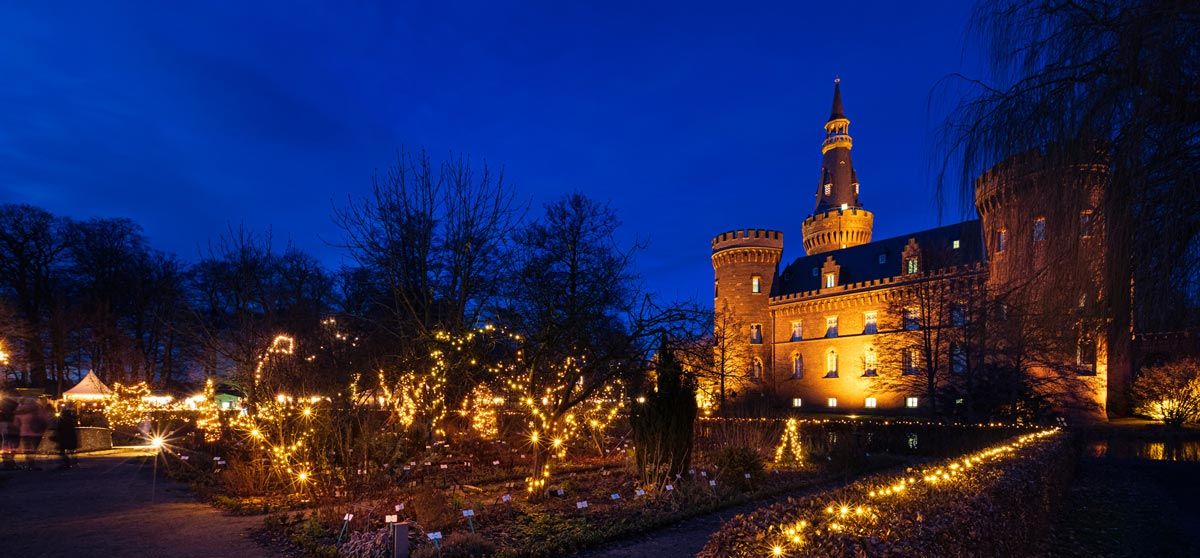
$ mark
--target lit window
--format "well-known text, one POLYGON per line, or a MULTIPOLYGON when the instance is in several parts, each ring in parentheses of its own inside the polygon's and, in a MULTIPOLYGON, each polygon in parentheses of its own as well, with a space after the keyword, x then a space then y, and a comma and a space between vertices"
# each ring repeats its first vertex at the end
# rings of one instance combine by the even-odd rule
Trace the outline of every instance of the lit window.
POLYGON ((855 183, 854 186, 855 195, 858 196, 860 192, 858 183, 855 183))
POLYGON ((1045 240, 1046 226, 1046 219, 1043 217, 1039 217, 1034 221, 1033 230, 1033 241, 1038 242, 1045 240))
POLYGON ((836 398, 831 397, 827 399, 827 406, 831 408, 836 408, 837 406, 837 398, 836 398))
POLYGON ((873 377, 877 376, 877 354, 874 347, 868 347, 865 352, 863 361, 864 363, 864 377, 873 377))
POLYGON ((919 400, 918 397, 906 397, 906 407, 911 409, 913 408, 917 408, 919 404, 919 400))
POLYGON ((906 259, 906 274, 916 274, 919 270, 919 262, 918 258, 913 257, 906 259))
POLYGON ((864 327, 863 334, 872 334, 877 333, 877 312, 875 311, 864 312, 864 327))
POLYGON ((837 316, 830 316, 826 318, 826 337, 838 337, 838 320, 837 316))
POLYGON ((763 374, 763 365, 762 360, 758 358, 754 358, 751 363, 750 370, 750 375, 752 380, 756 381, 762 378, 763 374))
POLYGON ((864 404, 865 408, 870 408, 872 409, 877 407, 877 401, 875 397, 867 397, 864 404))
POLYGON ((825 288, 833 288, 836 284, 836 275, 833 273, 825 273, 825 288))
POLYGON ((913 331, 920 329, 920 318, 919 313, 916 309, 910 308, 905 308, 903 316, 903 320, 904 330, 913 331))
POLYGON ((719 281, 715 280, 714 281, 714 298, 717 298, 719 295, 719 281))
POLYGON ((824 185, 824 195, 827 197, 831 195, 832 189, 832 183, 828 183, 824 185))
POLYGON ((792 355, 792 377, 795 379, 799 379, 803 377, 803 359, 801 354, 797 353, 792 355))
POLYGON ((996 252, 1001 253, 1006 250, 1007 240, 1007 229, 1002 229, 997 230, 996 237, 996 252))
POLYGON ((955 239, 952 243, 952 248, 956 250, 960 248, 960 240, 955 239))
POLYGON ((791 341, 798 341, 802 339, 802 321, 793 321, 791 324, 791 341))
POLYGON ((836 352, 834 349, 830 349, 826 355, 826 378, 834 378, 838 377, 838 357, 836 352))
POLYGON ((751 279, 751 289, 752 293, 761 293, 761 276, 755 275, 751 279))
POLYGON ((887 255, 884 253, 882 253, 878 255, 878 263, 881 264, 885 264, 887 261, 887 255))
POLYGON ((801 398, 794 398, 793 397, 792 402, 793 407, 798 408, 802 406, 802 402, 801 398))
POLYGON ((950 345, 951 371, 952 373, 961 374, 966 371, 967 363, 967 355, 965 349, 962 344, 953 341, 950 345))
POLYGON ((843 203, 842 205, 841 203, 841 210, 844 211, 848 209, 848 205, 847 203, 843 203))
POLYGON ((750 343, 755 344, 762 344, 762 328, 761 324, 752 324, 750 327, 750 343))

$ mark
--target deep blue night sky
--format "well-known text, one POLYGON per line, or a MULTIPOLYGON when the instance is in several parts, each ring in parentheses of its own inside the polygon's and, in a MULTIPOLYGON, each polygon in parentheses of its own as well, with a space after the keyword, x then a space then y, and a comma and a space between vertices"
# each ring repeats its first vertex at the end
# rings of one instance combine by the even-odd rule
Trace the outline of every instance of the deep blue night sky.
MULTIPOLYGON (((659 6, 549 2, 512 9, 495 2, 435 2, 423 7, 244 3, 180 5, 176 3, 88 3, 67 7, 33 2, 0 8, 0 201, 31 203, 74 218, 128 216, 141 224, 154 245, 193 260, 207 240, 240 223, 261 231, 271 226, 278 242, 290 240, 334 267, 342 262, 330 216, 333 205, 366 192, 374 168, 387 166, 398 146, 427 146, 436 155, 455 150, 500 166, 534 208, 573 189, 611 203, 624 221, 623 240, 649 239, 639 264, 650 288, 663 294, 707 299, 711 283, 708 242, 714 233, 744 227, 779 228, 788 236, 786 260, 800 256, 799 225, 812 204, 834 75, 841 75, 864 205, 876 213, 875 239, 937 226, 931 165, 942 106, 933 92, 938 80, 956 71, 978 76, 977 54, 964 47, 969 6, 964 1, 920 5, 912 3, 788 2, 773 6, 681 3, 659 6)), ((944 222, 963 218, 954 203, 944 222)))

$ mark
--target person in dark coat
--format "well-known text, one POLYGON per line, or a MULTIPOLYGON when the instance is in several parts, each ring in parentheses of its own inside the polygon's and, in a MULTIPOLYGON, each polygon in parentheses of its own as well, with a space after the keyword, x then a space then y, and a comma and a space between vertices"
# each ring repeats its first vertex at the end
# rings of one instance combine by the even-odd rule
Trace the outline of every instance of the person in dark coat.
POLYGON ((62 460, 61 468, 69 468, 73 466, 75 461, 74 455, 79 446, 78 439, 78 418, 73 405, 67 404, 61 409, 53 440, 57 443, 59 453, 62 460))

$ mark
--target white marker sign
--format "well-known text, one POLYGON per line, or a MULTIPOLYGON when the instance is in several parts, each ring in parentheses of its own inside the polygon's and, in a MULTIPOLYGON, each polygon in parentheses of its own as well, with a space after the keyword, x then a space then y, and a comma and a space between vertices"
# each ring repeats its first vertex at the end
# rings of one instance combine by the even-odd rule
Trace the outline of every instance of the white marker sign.
POLYGON ((504 494, 501 499, 502 499, 503 502, 510 502, 511 498, 512 497, 508 494, 504 494))
POLYGON ((398 521, 398 516, 396 515, 386 515, 385 518, 385 523, 390 524, 399 522, 398 521))
POLYGON ((613 501, 618 500, 621 498, 620 494, 616 493, 612 493, 610 497, 613 501))
POLYGON ((475 514, 473 510, 471 509, 467 509, 469 510, 463 510, 461 514, 465 517, 473 517, 475 514))
POLYGON ((668 491, 673 491, 673 485, 669 484, 665 486, 665 489, 668 491))
POLYGON ((585 509, 588 507, 588 503, 585 499, 584 501, 580 501, 576 503, 577 509, 585 509))
POLYGON ((636 489, 635 494, 640 497, 645 495, 645 491, 642 489, 636 489))
POLYGON ((442 535, 440 531, 436 531, 438 532, 432 532, 427 535, 430 540, 440 540, 442 539, 442 535))

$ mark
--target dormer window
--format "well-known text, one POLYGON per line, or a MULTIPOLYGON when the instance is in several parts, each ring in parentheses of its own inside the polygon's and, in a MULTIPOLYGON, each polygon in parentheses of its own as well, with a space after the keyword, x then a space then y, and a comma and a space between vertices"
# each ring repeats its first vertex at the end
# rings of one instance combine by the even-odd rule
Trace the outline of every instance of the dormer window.
POLYGON ((820 268, 816 267, 812 268, 812 276, 814 277, 818 277, 820 273, 820 268))
POLYGON ((886 264, 887 260, 887 256, 886 253, 882 253, 878 255, 878 263, 881 264, 886 264))
POLYGON ((825 273, 825 280, 824 284, 825 288, 832 288, 836 286, 836 274, 832 273, 825 273))
POLYGON ((762 290, 761 281, 761 276, 757 275, 751 276, 751 292, 755 294, 761 294, 762 290))
POLYGON ((956 250, 960 249, 961 243, 960 245, 960 240, 956 239, 952 241, 952 248, 956 250))
POLYGON ((905 270, 906 274, 916 274, 919 270, 919 259, 915 257, 911 257, 906 259, 905 264, 905 270))

